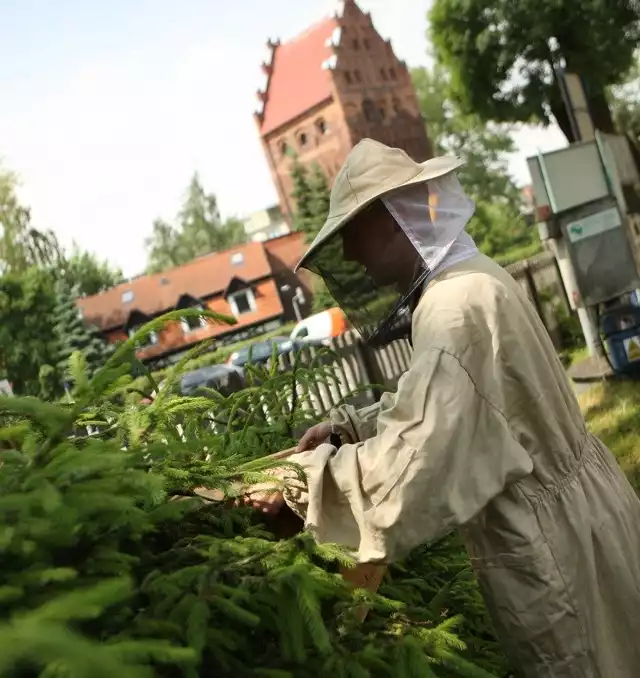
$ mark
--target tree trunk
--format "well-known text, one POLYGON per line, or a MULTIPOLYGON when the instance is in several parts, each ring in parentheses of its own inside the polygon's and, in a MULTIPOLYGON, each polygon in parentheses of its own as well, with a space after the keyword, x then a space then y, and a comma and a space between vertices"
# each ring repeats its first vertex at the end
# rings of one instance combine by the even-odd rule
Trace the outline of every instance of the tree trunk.
POLYGON ((588 98, 588 105, 593 123, 595 129, 604 133, 613 134, 617 132, 605 93, 602 88, 598 93, 594 94, 588 98))
MULTIPOLYGON (((587 99, 589 110, 594 128, 604 133, 615 134, 616 130, 613 119, 604 90, 600 90, 598 93, 591 96, 587 99)), ((569 143, 574 143, 579 140, 575 138, 568 113, 564 102, 560 94, 549 102, 551 110, 556 121, 569 143)))
POLYGON ((574 135, 569 116, 566 110, 564 103, 560 97, 558 96, 557 100, 548 102, 553 116, 556 122, 569 143, 575 143, 577 140, 574 135))

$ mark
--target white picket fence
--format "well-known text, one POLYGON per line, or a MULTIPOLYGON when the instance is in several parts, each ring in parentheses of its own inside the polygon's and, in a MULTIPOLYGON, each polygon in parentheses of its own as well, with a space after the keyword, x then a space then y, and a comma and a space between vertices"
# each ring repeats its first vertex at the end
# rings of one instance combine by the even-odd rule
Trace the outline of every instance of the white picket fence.
MULTIPOLYGON (((366 346, 354 332, 347 332, 333 340, 327 350, 309 346, 297 354, 296 361, 300 366, 326 365, 332 378, 304 384, 300 383, 296 384, 296 388, 298 399, 302 406, 312 410, 315 415, 326 414, 332 407, 347 402, 357 407, 370 404, 379 398, 381 392, 387 390, 395 390, 400 377, 409 367, 412 351, 408 339, 404 338, 396 340, 384 347, 374 349, 366 346)), ((291 356, 279 356, 279 371, 291 371, 291 356)))

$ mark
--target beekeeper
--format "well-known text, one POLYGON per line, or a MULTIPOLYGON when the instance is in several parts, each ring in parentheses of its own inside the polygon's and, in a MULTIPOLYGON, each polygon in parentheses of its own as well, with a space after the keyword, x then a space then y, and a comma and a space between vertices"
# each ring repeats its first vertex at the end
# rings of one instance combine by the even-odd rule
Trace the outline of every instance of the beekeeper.
POLYGON ((588 431, 572 389, 544 327, 521 287, 500 267, 481 254, 464 230, 475 209, 454 175, 461 162, 444 156, 418 165, 403 152, 365 138, 351 151, 334 184, 327 221, 298 265, 319 274, 365 340, 377 344, 389 339, 402 319, 410 316, 413 352, 410 368, 400 379, 396 393, 386 393, 377 405, 360 410, 344 405, 333 410, 329 422, 311 428, 300 442, 298 454, 291 458, 306 470, 307 485, 291 480, 284 494, 254 494, 255 505, 273 513, 286 501, 320 542, 336 542, 355 549, 359 562, 388 563, 404 557, 414 546, 438 539, 456 527, 461 532, 498 633, 521 676, 552 678, 632 678, 640 675, 640 501, 608 449, 588 431), (339 448, 325 442, 331 431, 342 437, 339 448))

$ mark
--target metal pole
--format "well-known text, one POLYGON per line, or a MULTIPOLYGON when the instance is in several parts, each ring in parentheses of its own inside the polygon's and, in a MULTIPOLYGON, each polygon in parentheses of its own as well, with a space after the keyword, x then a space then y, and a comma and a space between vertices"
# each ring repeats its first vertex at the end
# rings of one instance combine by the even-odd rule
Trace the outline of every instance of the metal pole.
POLYGON ((578 316, 585 339, 589 354, 593 357, 598 357, 602 356, 602 349, 599 337, 599 330, 596 326, 594 308, 581 306, 577 308, 578 316))
POLYGON ((298 300, 296 296, 295 295, 292 299, 292 303, 295 316, 297 321, 300 322, 302 319, 302 315, 300 311, 299 306, 298 300))
MULTIPOLYGON (((595 319, 595 314, 592 308, 586 307, 580 302, 576 304, 578 317, 589 353, 593 357, 597 357, 602 356, 602 351, 601 344, 599 340, 599 329, 596 324, 595 319)), ((569 280, 565 281, 562 275, 563 283, 570 288, 575 288, 575 269, 568 253, 566 243, 562 237, 556 241, 556 258, 558 253, 561 254, 564 266, 568 274, 569 280)), ((538 160, 542 176, 554 217, 556 212, 556 203, 542 153, 538 150, 538 160)))

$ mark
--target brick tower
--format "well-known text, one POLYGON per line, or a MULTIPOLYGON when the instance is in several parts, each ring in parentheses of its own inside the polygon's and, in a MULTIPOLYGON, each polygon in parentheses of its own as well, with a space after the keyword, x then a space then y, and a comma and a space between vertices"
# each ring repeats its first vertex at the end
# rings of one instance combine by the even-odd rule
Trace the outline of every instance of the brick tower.
POLYGON ((389 40, 383 39, 373 25, 370 14, 362 12, 354 0, 342 0, 334 13, 287 43, 268 40, 269 57, 262 67, 267 80, 258 93, 259 104, 255 117, 264 150, 284 215, 289 218, 295 207, 291 198, 291 150, 305 166, 318 163, 331 184, 350 149, 364 137, 369 137, 391 146, 402 148, 416 161, 424 161, 433 155, 407 66, 396 57, 389 40))

